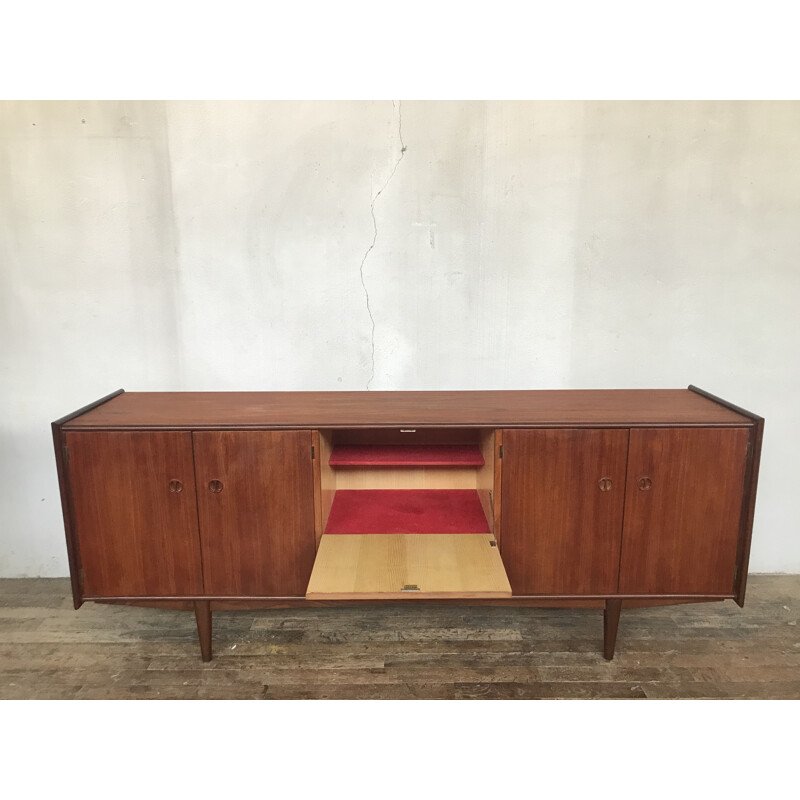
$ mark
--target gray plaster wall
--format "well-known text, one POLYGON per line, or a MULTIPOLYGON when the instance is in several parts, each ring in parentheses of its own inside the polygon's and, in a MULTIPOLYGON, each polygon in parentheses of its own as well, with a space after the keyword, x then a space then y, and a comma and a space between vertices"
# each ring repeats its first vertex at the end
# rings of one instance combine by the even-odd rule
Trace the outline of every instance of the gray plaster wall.
POLYGON ((5 102, 0 112, 0 576, 60 576, 68 572, 48 422, 121 386, 129 390, 597 388, 683 387, 692 382, 767 417, 751 566, 754 571, 800 571, 800 527, 793 489, 800 432, 800 327, 796 313, 800 294, 800 103, 759 102, 5 102))

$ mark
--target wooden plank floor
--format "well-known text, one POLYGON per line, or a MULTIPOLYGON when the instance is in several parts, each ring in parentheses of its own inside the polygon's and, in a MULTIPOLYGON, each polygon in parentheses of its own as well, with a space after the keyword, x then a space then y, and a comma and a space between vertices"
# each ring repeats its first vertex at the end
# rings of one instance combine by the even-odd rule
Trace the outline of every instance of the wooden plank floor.
POLYGON ((751 576, 744 610, 731 601, 622 611, 615 661, 602 659, 602 611, 587 609, 544 609, 425 607, 324 608, 299 611, 217 612, 214 616, 214 662, 201 663, 193 613, 87 603, 77 612, 72 609, 67 579, 0 580, 0 698, 188 698, 274 699, 327 698, 800 698, 800 576, 751 576))

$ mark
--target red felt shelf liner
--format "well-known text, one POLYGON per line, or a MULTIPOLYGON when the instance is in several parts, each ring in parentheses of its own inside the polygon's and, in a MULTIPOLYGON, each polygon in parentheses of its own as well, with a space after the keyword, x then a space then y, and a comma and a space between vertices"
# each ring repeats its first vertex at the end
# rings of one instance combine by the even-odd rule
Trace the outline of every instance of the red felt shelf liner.
POLYGON ((339 490, 335 493, 325 534, 450 533, 490 533, 489 527, 476 490, 339 490))
POLYGON ((485 462, 479 447, 474 445, 338 445, 333 450, 329 460, 330 466, 343 467, 372 466, 377 467, 408 467, 449 466, 458 467, 483 466, 485 462))

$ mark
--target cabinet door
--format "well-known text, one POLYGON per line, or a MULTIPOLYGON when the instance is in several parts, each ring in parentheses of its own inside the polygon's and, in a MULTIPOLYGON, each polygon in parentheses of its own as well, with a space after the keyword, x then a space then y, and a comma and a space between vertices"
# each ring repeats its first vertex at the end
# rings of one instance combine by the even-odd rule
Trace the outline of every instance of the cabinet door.
POLYGON ((628 437, 628 430, 601 430, 556 429, 552 430, 503 430, 501 555, 515 595, 551 594, 555 595, 612 594, 617 590, 628 437))
POLYGON ((315 556, 311 431, 217 431, 193 433, 205 585, 207 594, 219 596, 281 597, 304 596, 315 556))
POLYGON ((71 492, 83 579, 83 594, 88 597, 151 596, 160 597, 203 594, 191 434, 176 432, 86 432, 66 434, 71 492))
POLYGON ((645 429, 631 430, 619 592, 627 594, 732 594, 739 530, 748 437, 748 428, 728 429, 645 429))

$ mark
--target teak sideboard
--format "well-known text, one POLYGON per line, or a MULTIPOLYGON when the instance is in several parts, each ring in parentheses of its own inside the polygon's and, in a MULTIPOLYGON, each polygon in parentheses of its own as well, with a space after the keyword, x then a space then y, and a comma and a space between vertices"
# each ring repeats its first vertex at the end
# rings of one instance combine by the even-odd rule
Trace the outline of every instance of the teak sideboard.
POLYGON ((604 608, 604 656, 613 658, 621 607, 732 599, 741 606, 744 600, 764 419, 692 386, 685 390, 568 390, 562 391, 114 393, 52 424, 75 609, 86 600, 194 609, 203 660, 211 660, 211 611, 233 608, 289 608, 360 603, 440 603, 604 608))

